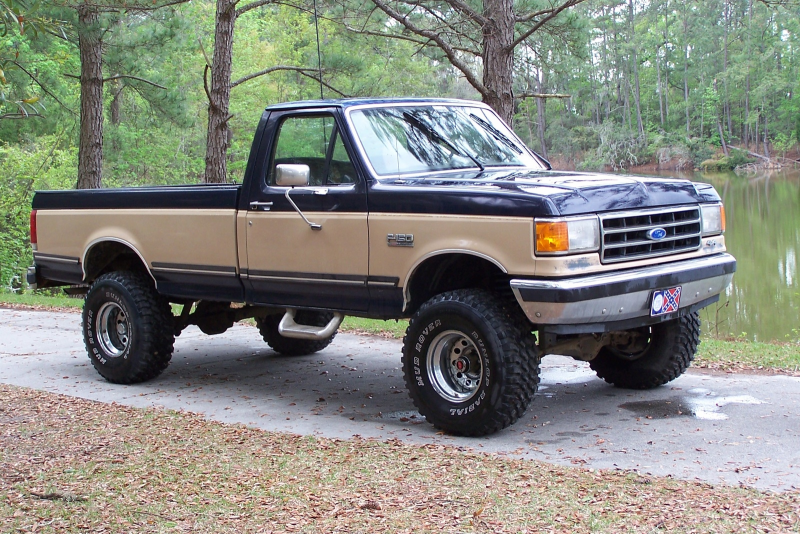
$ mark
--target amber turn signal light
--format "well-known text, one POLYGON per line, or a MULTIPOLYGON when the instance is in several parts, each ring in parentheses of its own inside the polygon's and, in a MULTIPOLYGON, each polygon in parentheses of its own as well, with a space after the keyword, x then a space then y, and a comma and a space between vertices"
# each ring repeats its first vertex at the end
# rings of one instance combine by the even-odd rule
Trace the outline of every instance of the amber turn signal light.
POLYGON ((567 222, 563 221, 536 221, 536 253, 569 252, 569 235, 567 222))

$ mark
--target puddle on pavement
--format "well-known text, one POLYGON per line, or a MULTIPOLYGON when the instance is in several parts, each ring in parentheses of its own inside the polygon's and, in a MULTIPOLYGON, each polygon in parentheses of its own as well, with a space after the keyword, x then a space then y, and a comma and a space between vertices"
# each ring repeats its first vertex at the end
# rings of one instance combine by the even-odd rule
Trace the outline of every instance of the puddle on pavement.
POLYGON ((683 403, 682 398, 677 398, 630 402, 619 405, 619 407, 633 412, 638 416, 656 418, 665 418, 677 416, 688 416, 692 415, 688 406, 683 403))
POLYGON ((688 391, 693 396, 678 396, 666 399, 639 401, 624 403, 618 407, 631 411, 639 416, 656 419, 682 416, 693 417, 697 419, 717 421, 729 419, 728 415, 722 412, 721 408, 731 404, 750 405, 762 404, 765 402, 748 395, 744 395, 720 397, 704 389, 697 389, 688 391))

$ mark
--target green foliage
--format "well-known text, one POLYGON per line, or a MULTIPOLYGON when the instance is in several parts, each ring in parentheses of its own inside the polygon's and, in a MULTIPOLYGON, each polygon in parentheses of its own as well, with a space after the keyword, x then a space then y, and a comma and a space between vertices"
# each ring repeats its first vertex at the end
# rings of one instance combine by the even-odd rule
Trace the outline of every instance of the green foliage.
POLYGON ((50 36, 56 34, 64 34, 64 23, 40 14, 41 3, 37 1, 32 3, 26 0, 0 0, 0 120, 9 119, 23 119, 42 116, 46 108, 42 99, 47 90, 40 79, 36 54, 30 54, 30 43, 37 43, 43 40, 51 42, 50 36))
POLYGON ((24 273, 27 267, 33 263, 29 241, 29 225, 30 203, 35 189, 60 189, 70 187, 74 180, 75 150, 59 148, 60 140, 54 136, 46 136, 39 139, 36 143, 26 147, 4 144, 0 146, 0 236, 0 288, 17 291, 24 288, 24 273))
POLYGON ((730 150, 730 157, 710 158, 703 161, 699 164, 700 168, 707 171, 728 171, 733 170, 740 166, 755 162, 755 160, 749 157, 745 151, 732 148, 730 150))
POLYGON ((596 134, 599 138, 599 144, 594 155, 590 156, 581 163, 581 169, 598 169, 599 165, 607 166, 614 170, 626 169, 644 159, 648 147, 645 138, 623 126, 618 126, 612 121, 607 121, 595 128, 596 134))

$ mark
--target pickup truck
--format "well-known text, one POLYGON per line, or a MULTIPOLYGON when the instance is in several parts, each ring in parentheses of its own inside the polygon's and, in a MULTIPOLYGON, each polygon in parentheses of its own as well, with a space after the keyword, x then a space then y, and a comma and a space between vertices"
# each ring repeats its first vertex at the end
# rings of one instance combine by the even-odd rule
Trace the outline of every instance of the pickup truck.
POLYGON ((405 381, 415 407, 435 426, 456 435, 483 436, 511 425, 527 410, 537 390, 541 356, 561 353, 587 362, 602 379, 621 388, 656 388, 686 371, 698 348, 700 330, 698 310, 718 300, 732 279, 737 262, 725 252, 723 204, 712 186, 687 180, 554 171, 485 105, 475 102, 438 99, 351 99, 286 103, 268 107, 259 121, 242 184, 36 192, 31 208, 31 238, 35 264, 27 273, 32 287, 70 286, 86 293, 81 325, 88 354, 95 369, 110 382, 128 384, 156 378, 169 364, 175 337, 190 324, 209 334, 221 333, 238 321, 253 317, 265 342, 280 354, 301 356, 320 351, 332 341, 344 316, 409 320, 401 351, 405 381))

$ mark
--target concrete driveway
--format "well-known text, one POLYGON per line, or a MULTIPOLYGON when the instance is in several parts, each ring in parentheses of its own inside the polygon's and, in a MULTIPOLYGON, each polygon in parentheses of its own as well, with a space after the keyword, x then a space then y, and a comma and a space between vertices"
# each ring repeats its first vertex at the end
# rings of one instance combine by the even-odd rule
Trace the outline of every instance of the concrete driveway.
POLYGON ((86 356, 81 335, 79 314, 0 309, 0 382, 100 401, 143 407, 156 406, 205 414, 207 418, 228 423, 242 423, 267 430, 343 438, 357 435, 381 439, 397 438, 411 443, 438 443, 535 460, 597 468, 617 468, 693 480, 751 486, 776 491, 800 489, 800 377, 710 374, 692 371, 667 386, 644 392, 617 389, 596 378, 585 363, 550 355, 543 360, 541 389, 527 414, 511 428, 486 438, 456 438, 438 433, 418 415, 405 391, 400 364, 399 341, 340 333, 331 346, 312 356, 290 358, 278 356, 264 344, 255 328, 237 325, 223 335, 208 337, 192 326, 177 339, 172 364, 162 376, 150 382, 133 386, 107 384, 93 369, 86 356))

